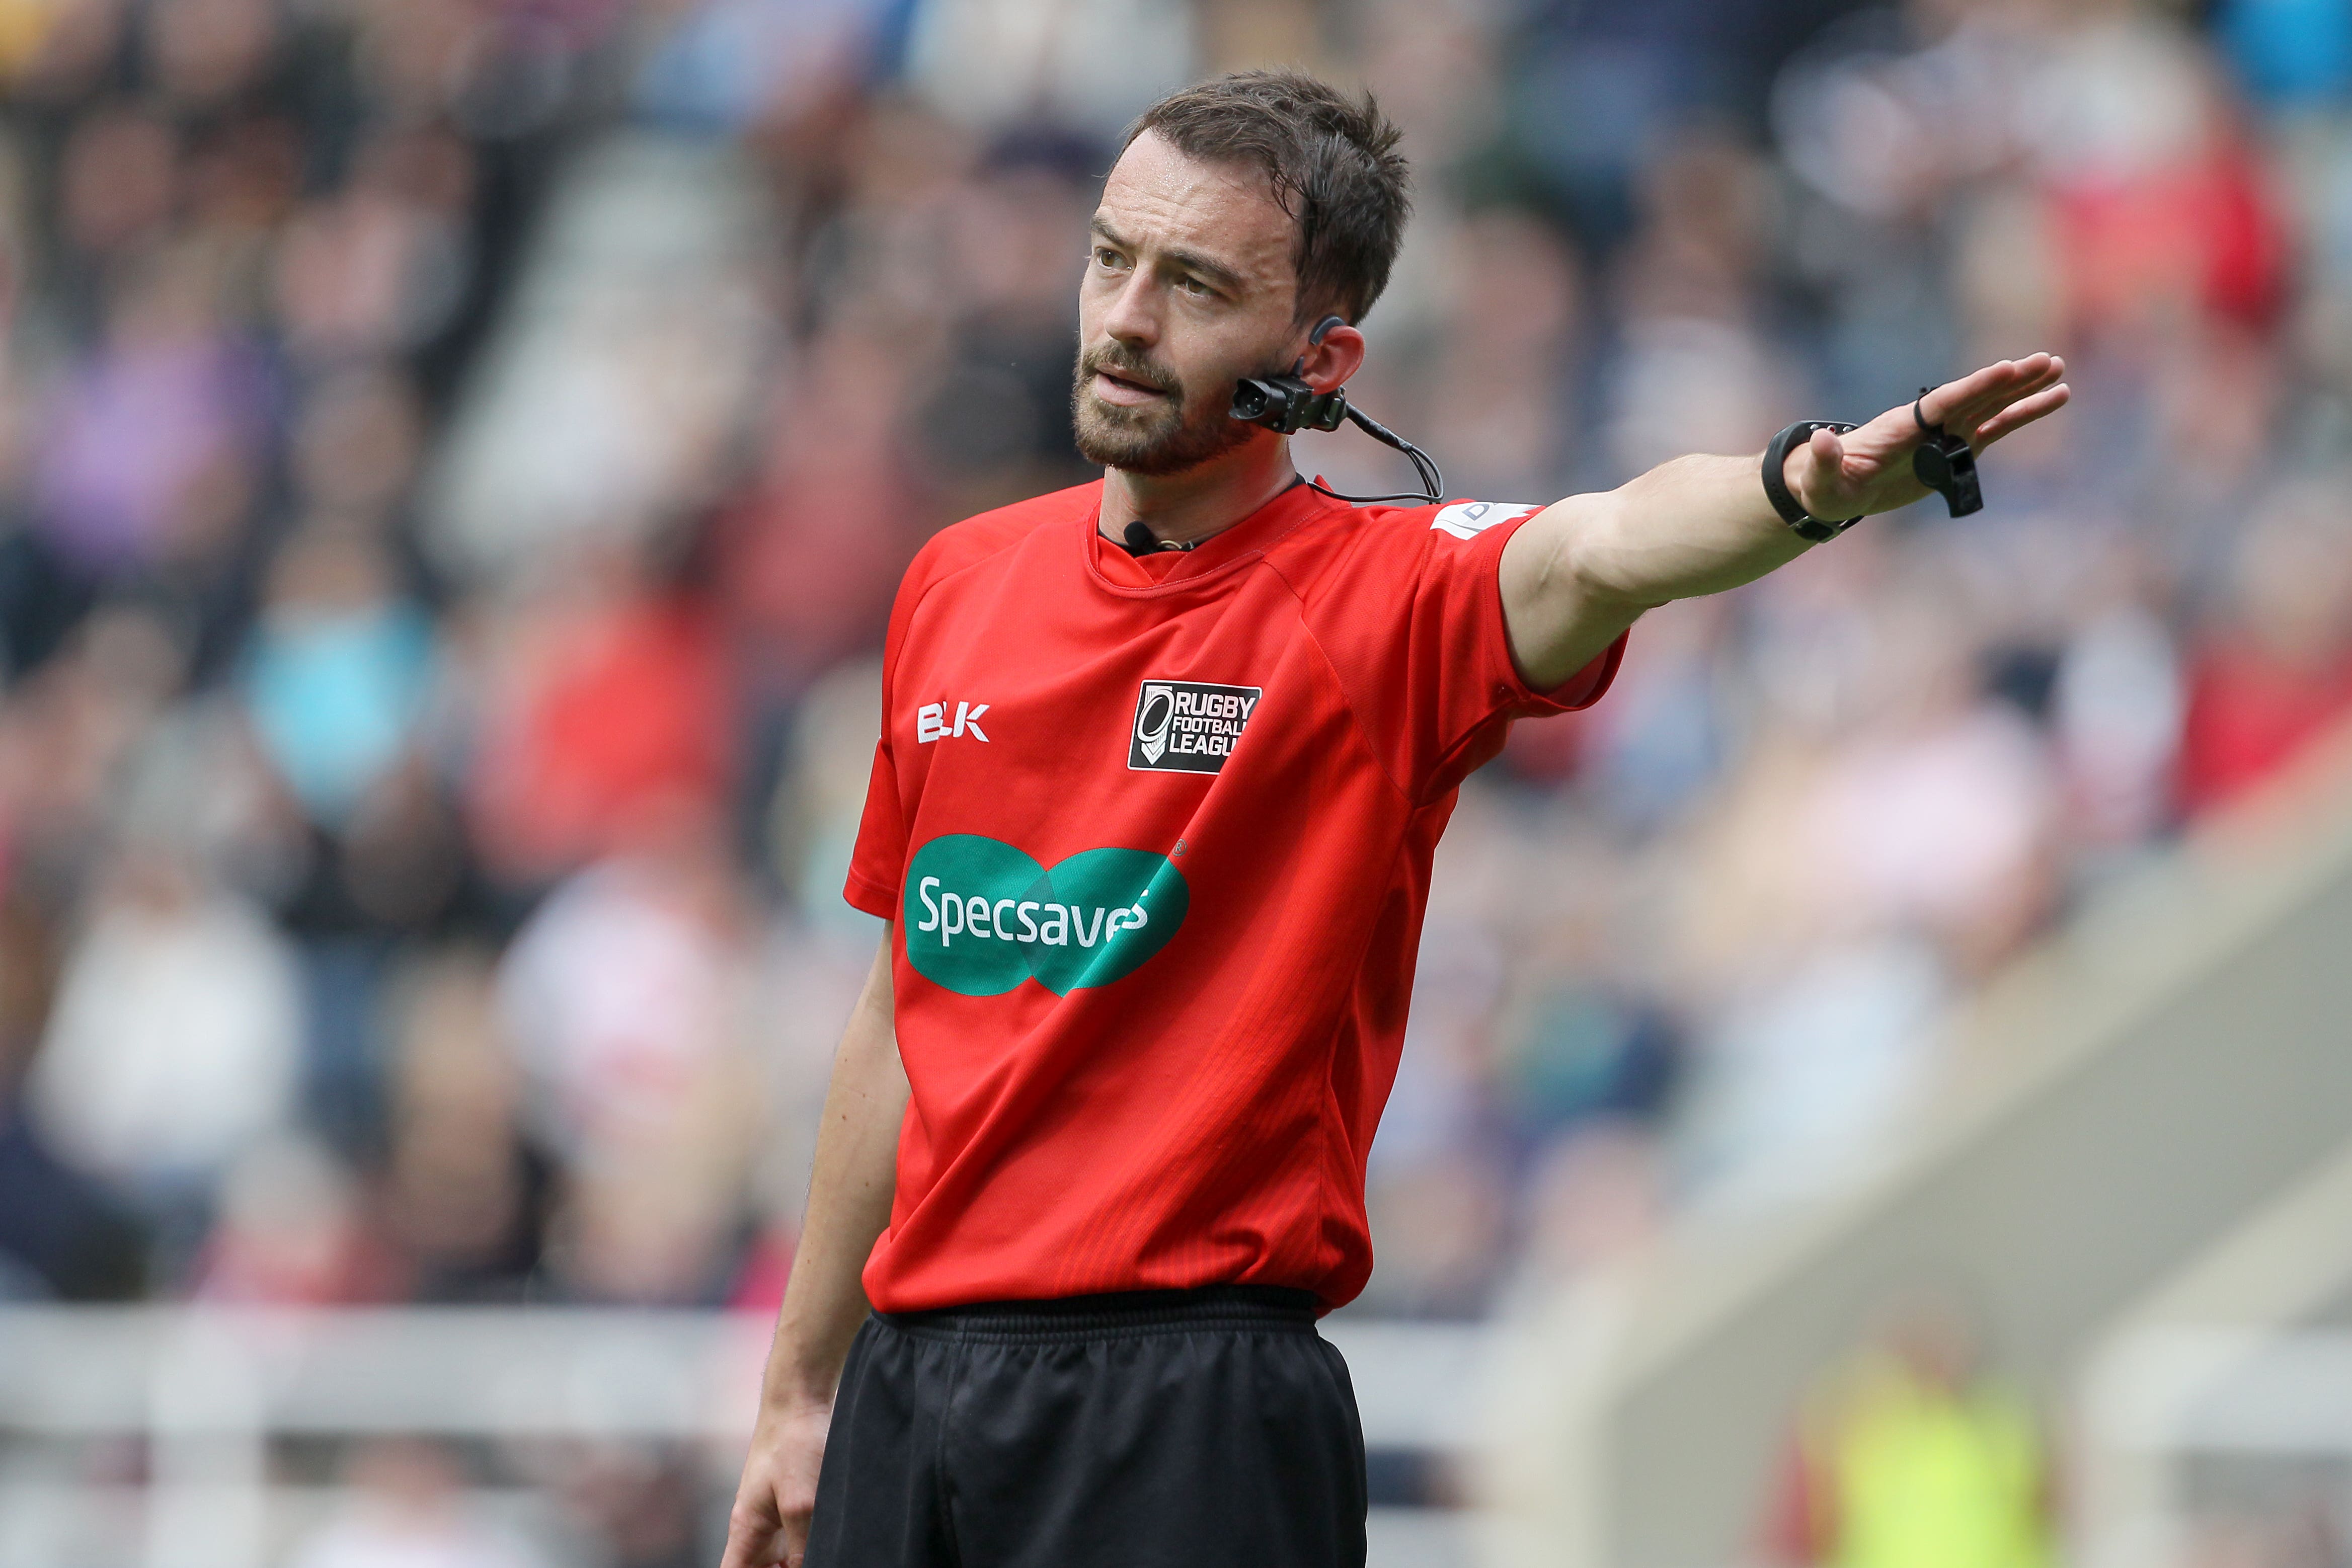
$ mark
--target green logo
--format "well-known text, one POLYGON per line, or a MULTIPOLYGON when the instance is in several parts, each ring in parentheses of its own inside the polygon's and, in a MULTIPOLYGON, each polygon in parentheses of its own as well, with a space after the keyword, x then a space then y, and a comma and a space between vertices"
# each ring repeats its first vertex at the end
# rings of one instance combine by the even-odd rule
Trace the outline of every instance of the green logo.
POLYGON ((1163 947, 1181 926, 1190 903, 1187 882, 1166 857, 1141 850, 1105 847, 1075 854, 1047 869, 1013 846, 979 835, 949 835, 928 841, 914 856, 905 876, 904 930, 909 961, 919 973, 948 990, 973 996, 1000 995, 1032 977, 1057 994, 1110 984, 1137 969, 1163 947))

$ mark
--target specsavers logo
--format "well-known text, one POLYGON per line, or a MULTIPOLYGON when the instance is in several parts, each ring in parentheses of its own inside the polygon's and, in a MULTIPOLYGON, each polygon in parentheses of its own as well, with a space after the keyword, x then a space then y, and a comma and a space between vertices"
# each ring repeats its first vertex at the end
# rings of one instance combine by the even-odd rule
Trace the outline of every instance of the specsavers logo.
POLYGON ((1190 903, 1188 884, 1168 858, 1147 851, 1116 847, 1095 848, 1068 857, 1047 869, 1011 845, 978 835, 950 835, 932 839, 917 851, 908 868, 902 902, 908 955, 916 971, 946 989, 971 996, 999 995, 1032 977, 1057 994, 1109 984, 1131 973, 1159 952, 1181 927, 1190 903))

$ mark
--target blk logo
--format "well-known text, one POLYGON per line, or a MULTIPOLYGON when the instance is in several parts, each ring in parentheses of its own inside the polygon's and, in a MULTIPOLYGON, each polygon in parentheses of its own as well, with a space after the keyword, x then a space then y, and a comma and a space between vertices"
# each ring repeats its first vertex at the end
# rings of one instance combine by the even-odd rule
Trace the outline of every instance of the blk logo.
POLYGON ((1131 735, 1129 765, 1131 770, 1219 773, 1263 696, 1262 688, 1168 680, 1147 680, 1141 684, 1131 735))
POLYGON ((984 743, 990 739, 976 721, 988 710, 989 704, 959 701, 950 721, 944 702, 923 705, 917 710, 917 736, 919 744, 950 738, 972 737, 984 743))

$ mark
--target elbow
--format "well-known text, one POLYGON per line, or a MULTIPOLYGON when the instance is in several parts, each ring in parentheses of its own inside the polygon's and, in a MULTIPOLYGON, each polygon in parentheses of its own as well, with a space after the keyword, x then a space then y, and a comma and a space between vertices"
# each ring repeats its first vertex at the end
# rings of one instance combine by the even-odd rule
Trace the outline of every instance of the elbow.
POLYGON ((1631 569, 1634 553, 1626 548, 1622 499, 1613 491, 1572 498, 1576 510, 1555 539, 1544 569, 1544 591, 1629 623, 1668 599, 1631 569))

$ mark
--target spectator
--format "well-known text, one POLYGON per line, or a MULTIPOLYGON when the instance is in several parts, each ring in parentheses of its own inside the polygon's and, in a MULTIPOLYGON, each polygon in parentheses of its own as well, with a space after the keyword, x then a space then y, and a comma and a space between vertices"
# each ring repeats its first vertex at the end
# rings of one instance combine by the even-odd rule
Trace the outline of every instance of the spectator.
POLYGON ((289 1560, 290 1568, 535 1568, 547 1560, 484 1520, 462 1490, 463 1476, 453 1456, 438 1445, 412 1439, 381 1438, 360 1443, 343 1465, 346 1497, 332 1517, 298 1542, 289 1560))
POLYGON ((185 247, 152 253, 124 269, 108 300, 105 344, 59 394, 44 442, 36 497, 43 523, 68 558, 90 574, 116 579, 154 563, 176 545, 172 530, 188 495, 219 464, 235 460, 257 440, 264 397, 256 363, 224 331, 215 275, 205 257, 185 247))
POLYGON ((717 630, 705 605, 684 593, 656 591, 622 559, 593 552, 570 563, 559 584, 500 626, 474 781, 475 833, 494 867, 517 881, 541 880, 662 829, 664 822, 715 818, 731 777, 729 676, 717 630))
POLYGON ((210 1188, 247 1145, 285 1123, 294 1109, 301 1061, 299 1001, 285 944, 251 906, 165 848, 134 845, 119 856, 102 883, 86 929, 66 958, 56 1009, 33 1068, 28 1089, 38 1123, 59 1152, 158 1217, 166 1246, 189 1247, 209 1205, 210 1188))
POLYGON ((2352 563, 2347 560, 2345 514, 2333 487, 2315 484, 2290 489, 2271 502, 2239 544, 2221 610, 2189 661, 2188 706, 2181 743, 2179 789, 2182 807, 2193 816, 2241 797, 2277 773, 2352 708, 2352 563))
POLYGON ((576 1289, 610 1300, 692 1300, 715 1288, 761 1107, 747 1051, 748 951, 736 884, 709 823, 678 820, 669 839, 577 874, 545 903, 511 948, 499 976, 499 1010, 522 1067, 525 1112, 536 1138, 559 1157, 567 1174, 557 1219, 563 1272, 576 1289))
POLYGON ((224 1306, 316 1307, 372 1303, 396 1296, 394 1260, 373 1233, 358 1185, 331 1154, 312 1140, 282 1135, 257 1142, 242 1152, 221 1181, 219 1207, 202 1257, 195 1263, 195 1300, 224 1306))
POLYGON ((51 1001, 56 965, 48 928, 35 910, 0 908, 0 1302, 12 1298, 105 1300, 136 1296, 144 1283, 143 1239, 125 1212, 98 1184, 58 1160, 26 1111, 22 1080, 51 1001))
POLYGON ((293 536, 272 564, 267 604, 253 632, 245 676, 245 697, 261 749, 307 817, 322 827, 340 831, 370 795, 381 788, 410 746, 433 676, 433 627, 418 607, 397 597, 390 563, 381 546, 352 527, 320 524, 293 536))
POLYGON ((2126 847, 2145 842, 2168 821, 2173 808, 2171 784, 2181 738, 2183 698, 2178 656, 2167 627, 2139 584, 2129 581, 2135 564, 2127 558, 2116 563, 2115 576, 2087 605, 2058 663, 2053 697, 2054 736, 2072 826, 2088 846, 2126 847))
POLYGON ((1982 1373, 1973 1326, 1952 1300, 1923 1296, 1897 1306, 1872 1345, 1826 1380, 1806 1406, 1766 1531, 1767 1556, 1779 1564, 1870 1568, 2038 1568, 2053 1559, 2049 1464, 2033 1417, 2013 1393, 1982 1373))

